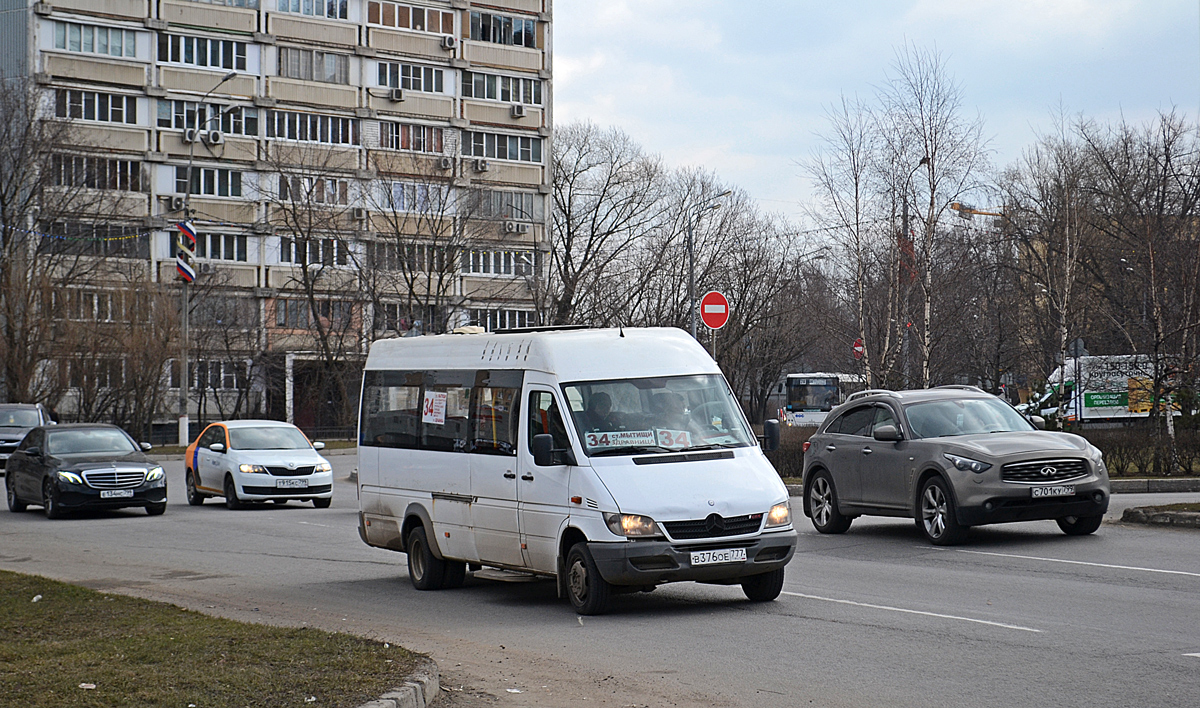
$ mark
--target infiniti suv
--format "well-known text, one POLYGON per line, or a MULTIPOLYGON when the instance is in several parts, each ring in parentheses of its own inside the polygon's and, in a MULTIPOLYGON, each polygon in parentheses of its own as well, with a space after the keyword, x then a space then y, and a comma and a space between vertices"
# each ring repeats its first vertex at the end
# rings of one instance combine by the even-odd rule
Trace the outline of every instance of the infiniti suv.
POLYGON ((855 394, 833 412, 804 446, 803 510, 820 533, 843 533, 860 514, 911 518, 932 544, 949 545, 962 541, 969 527, 985 524, 1054 519, 1067 535, 1087 535, 1097 530, 1109 503, 1109 479, 1100 451, 1079 435, 1044 431, 1004 401, 975 387, 947 386, 932 389, 905 391, 869 390, 855 394))

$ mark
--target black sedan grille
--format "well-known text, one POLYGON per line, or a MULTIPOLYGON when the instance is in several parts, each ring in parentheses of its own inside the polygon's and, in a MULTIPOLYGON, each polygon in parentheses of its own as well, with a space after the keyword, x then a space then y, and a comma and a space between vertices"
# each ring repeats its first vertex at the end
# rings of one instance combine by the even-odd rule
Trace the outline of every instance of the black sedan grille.
POLYGON ((83 478, 89 487, 99 489, 117 489, 136 488, 145 483, 146 471, 138 469, 106 469, 86 471, 82 473, 83 478))
POLYGON ((1079 459, 1045 459, 1006 464, 1002 469, 1002 480, 1006 482, 1035 483, 1060 482, 1087 476, 1089 471, 1086 461, 1079 459))
POLYGON ((755 533, 761 528, 763 513, 724 518, 717 514, 711 514, 703 519, 682 521, 664 522, 663 525, 670 536, 675 539, 692 539, 724 537, 755 533))
POLYGON ((301 466, 294 469, 290 469, 282 466, 267 466, 266 468, 269 474, 273 476, 305 476, 313 474, 314 466, 301 466))

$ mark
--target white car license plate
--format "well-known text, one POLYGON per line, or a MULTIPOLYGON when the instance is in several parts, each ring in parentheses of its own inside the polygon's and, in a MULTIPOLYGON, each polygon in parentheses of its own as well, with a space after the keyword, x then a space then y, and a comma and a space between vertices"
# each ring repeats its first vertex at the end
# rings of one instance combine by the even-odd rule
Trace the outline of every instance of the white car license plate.
POLYGON ((100 490, 100 498, 104 499, 113 498, 132 498, 135 492, 131 489, 120 489, 116 490, 100 490))
POLYGON ((1076 493, 1074 485, 1065 485, 1063 486, 1037 487, 1032 487, 1032 498, 1038 498, 1068 496, 1072 496, 1076 493))
POLYGON ((302 479, 279 479, 276 483, 277 488, 308 488, 308 480, 302 479))
POLYGON ((691 552, 691 565, 693 566, 739 562, 744 562, 747 557, 745 548, 735 548, 709 551, 691 552))

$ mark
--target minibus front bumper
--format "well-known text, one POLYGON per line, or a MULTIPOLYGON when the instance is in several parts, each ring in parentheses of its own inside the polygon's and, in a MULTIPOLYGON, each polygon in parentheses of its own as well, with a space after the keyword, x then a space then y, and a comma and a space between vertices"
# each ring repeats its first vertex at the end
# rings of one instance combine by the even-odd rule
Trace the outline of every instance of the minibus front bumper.
POLYGON ((782 568, 790 561, 795 551, 798 536, 794 529, 786 529, 742 540, 685 545, 663 540, 632 541, 611 543, 603 542, 588 542, 588 548, 603 579, 611 584, 642 586, 678 581, 728 582, 782 568), (725 551, 732 549, 745 549, 745 560, 693 565, 694 554, 709 551, 725 551))

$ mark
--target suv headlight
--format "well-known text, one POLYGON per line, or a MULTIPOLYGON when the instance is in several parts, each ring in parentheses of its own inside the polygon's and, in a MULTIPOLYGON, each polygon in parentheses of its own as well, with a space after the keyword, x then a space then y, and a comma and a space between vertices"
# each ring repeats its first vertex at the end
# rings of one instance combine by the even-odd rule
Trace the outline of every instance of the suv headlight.
POLYGON ((325 472, 331 472, 332 470, 331 464, 328 462, 323 462, 315 465, 314 471, 318 473, 325 472))
POLYGON ((767 516, 765 528, 784 526, 790 524, 790 505, 786 502, 773 506, 767 516))
POLYGON ((978 474, 984 472, 992 466, 991 464, 947 453, 944 453, 944 457, 952 463, 956 469, 964 471, 971 471, 978 474))
POLYGON ((57 475, 60 480, 79 485, 83 485, 84 483, 83 479, 76 473, 65 471, 58 471, 57 475))
POLYGON ((655 522, 649 517, 637 515, 605 513, 604 520, 611 531, 618 536, 644 538, 662 535, 655 522))
POLYGON ((239 467, 240 472, 249 474, 251 473, 264 474, 268 474, 267 470, 263 465, 241 464, 239 467))
POLYGON ((156 466, 148 471, 146 478, 147 482, 161 480, 164 476, 164 469, 160 466, 156 466))

